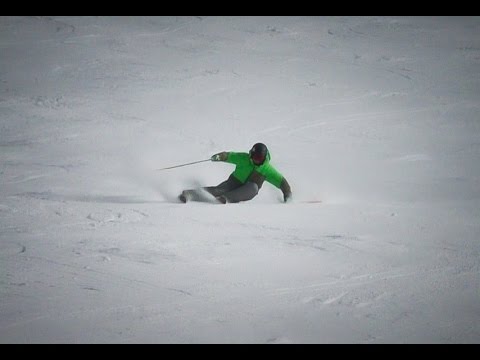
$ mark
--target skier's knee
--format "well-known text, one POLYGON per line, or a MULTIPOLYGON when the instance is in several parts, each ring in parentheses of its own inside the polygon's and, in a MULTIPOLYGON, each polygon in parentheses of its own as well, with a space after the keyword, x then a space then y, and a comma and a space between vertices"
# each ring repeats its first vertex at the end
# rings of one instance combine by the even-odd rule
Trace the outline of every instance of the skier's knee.
POLYGON ((246 193, 247 200, 253 199, 258 193, 259 192, 259 188, 257 184, 253 182, 249 182, 247 186, 246 193))

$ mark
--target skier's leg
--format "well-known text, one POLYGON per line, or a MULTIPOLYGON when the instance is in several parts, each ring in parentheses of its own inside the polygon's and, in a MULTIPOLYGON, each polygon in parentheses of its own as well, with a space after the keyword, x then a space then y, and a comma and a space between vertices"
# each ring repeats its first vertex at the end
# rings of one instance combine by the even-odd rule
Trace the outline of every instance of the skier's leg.
POLYGON ((248 182, 243 185, 235 189, 228 192, 223 195, 227 202, 232 203, 236 203, 242 201, 247 201, 253 199, 258 193, 259 189, 257 184, 253 182, 248 182))
POLYGON ((179 195, 179 199, 183 202, 194 201, 206 201, 210 200, 209 198, 210 194, 209 196, 204 190, 203 192, 203 188, 199 188, 197 189, 191 189, 185 190, 179 195))
POLYGON ((211 194, 215 197, 217 197, 235 189, 243 185, 242 184, 242 183, 234 177, 230 176, 227 180, 216 186, 206 187, 202 188, 211 194))
POLYGON ((234 177, 230 176, 227 180, 223 182, 216 186, 204 187, 200 189, 194 189, 184 190, 179 198, 182 202, 193 201, 203 201, 207 200, 205 195, 202 191, 203 189, 215 197, 222 195, 242 185, 242 183, 234 177))

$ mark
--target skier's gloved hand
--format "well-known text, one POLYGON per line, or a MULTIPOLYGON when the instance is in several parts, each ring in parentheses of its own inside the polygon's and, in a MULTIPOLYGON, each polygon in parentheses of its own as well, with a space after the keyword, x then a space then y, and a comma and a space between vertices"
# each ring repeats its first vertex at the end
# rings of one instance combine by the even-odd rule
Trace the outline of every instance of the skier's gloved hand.
POLYGON ((284 193, 284 201, 285 203, 293 201, 292 200, 292 193, 290 192, 286 192, 288 193, 284 193))
POLYGON ((211 157, 211 161, 224 161, 226 160, 228 155, 227 154, 226 152, 221 152, 216 154, 211 157))

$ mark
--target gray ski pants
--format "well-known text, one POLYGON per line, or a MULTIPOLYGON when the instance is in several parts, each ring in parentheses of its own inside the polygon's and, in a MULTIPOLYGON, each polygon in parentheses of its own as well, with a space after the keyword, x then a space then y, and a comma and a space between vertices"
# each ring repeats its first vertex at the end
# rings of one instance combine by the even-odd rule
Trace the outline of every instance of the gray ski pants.
MULTIPOLYGON (((210 193, 215 197, 224 196, 229 203, 237 203, 241 201, 247 201, 253 199, 258 193, 259 189, 257 184, 253 182, 247 182, 243 184, 233 176, 230 176, 227 180, 223 182, 216 186, 204 187, 203 189, 210 193)), ((187 190, 192 196, 195 190, 187 190)))

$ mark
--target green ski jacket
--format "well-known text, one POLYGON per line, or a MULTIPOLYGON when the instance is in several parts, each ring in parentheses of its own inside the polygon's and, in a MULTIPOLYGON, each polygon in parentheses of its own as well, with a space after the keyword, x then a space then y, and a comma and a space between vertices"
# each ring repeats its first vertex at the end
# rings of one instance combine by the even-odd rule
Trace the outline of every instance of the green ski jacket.
POLYGON ((242 183, 249 181, 256 182, 260 189, 264 180, 265 180, 281 190, 282 187, 282 182, 286 182, 282 174, 277 171, 270 163, 271 157, 269 152, 268 152, 264 163, 259 166, 255 165, 251 159, 248 153, 240 152, 227 152, 227 159, 224 161, 230 163, 237 165, 232 175, 242 183))

